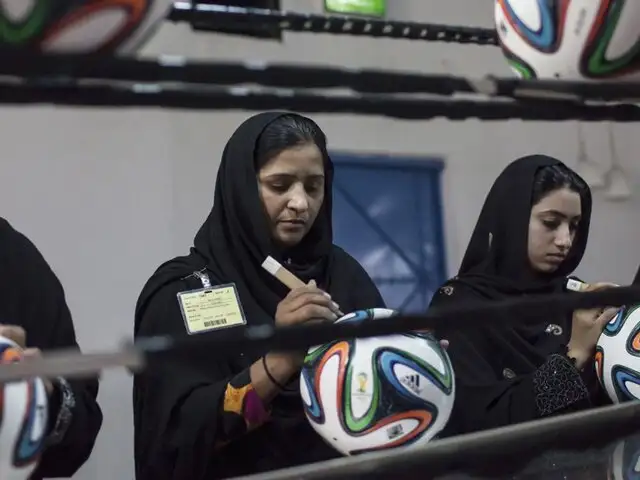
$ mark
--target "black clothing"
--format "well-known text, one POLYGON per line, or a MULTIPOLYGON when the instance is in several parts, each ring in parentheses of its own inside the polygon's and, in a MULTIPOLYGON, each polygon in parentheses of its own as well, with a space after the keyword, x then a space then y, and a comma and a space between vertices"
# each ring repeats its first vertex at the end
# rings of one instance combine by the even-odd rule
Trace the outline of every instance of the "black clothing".
MULTIPOLYGON (((55 274, 34 244, 26 237, 15 229, 4 219, 0 218, 0 306, 0 323, 20 326, 26 331, 27 347, 43 350, 78 348, 72 318, 67 305, 63 288, 55 274)), ((75 398, 75 406, 72 411, 73 417, 68 429, 60 442, 45 449, 39 464, 31 479, 70 477, 89 459, 102 423, 102 412, 96 400, 99 385, 97 379, 85 380, 68 380, 75 398)), ((60 392, 55 389, 50 399, 50 430, 54 427, 61 403, 60 392)))
MULTIPOLYGON (((571 315, 551 316, 542 311, 533 323, 514 322, 493 326, 484 325, 480 317, 476 327, 462 331, 444 328, 436 332, 438 337, 450 340, 449 352, 456 377, 456 398, 454 410, 443 435, 459 434, 527 421, 561 412, 583 408, 601 400, 595 372, 589 367, 581 374, 565 354, 571 331, 571 315)), ((545 294, 564 291, 567 276, 578 266, 586 248, 591 210, 591 198, 588 190, 581 195, 582 216, 570 253, 558 270, 550 275, 535 274, 528 264, 528 235, 534 177, 539 168, 560 163, 557 159, 537 155, 519 159, 508 166, 497 179, 487 196, 458 275, 442 287, 433 298, 431 306, 435 309, 457 303, 501 300, 512 296, 545 294)))
MULTIPOLYGON (((163 334, 182 336, 187 334, 176 297, 178 292, 202 288, 202 284, 192 273, 204 269, 213 285, 234 283, 248 325, 273 324, 277 305, 289 291, 263 269, 261 265, 268 254, 280 261, 305 282, 315 279, 319 287, 328 292, 345 312, 384 305, 377 288, 361 266, 344 251, 332 244, 331 203, 333 167, 325 151, 325 192, 324 203, 312 228, 299 245, 289 251, 283 251, 273 244, 257 187, 254 153, 259 136, 269 124, 285 113, 269 112, 252 117, 239 126, 225 147, 216 182, 214 205, 208 217, 196 235, 189 255, 162 264, 143 288, 136 308, 135 337, 163 334)), ((224 361, 202 354, 194 355, 190 364, 176 364, 148 371, 134 378, 135 455, 137 480, 189 480, 211 479, 252 473, 329 458, 338 455, 313 432, 304 415, 299 394, 280 394, 272 403, 271 421, 219 448, 220 439, 226 440, 223 405, 227 386, 242 383, 238 377, 248 378, 247 370, 260 356, 240 353, 224 361)), ((214 336, 216 331, 202 334, 214 336)))

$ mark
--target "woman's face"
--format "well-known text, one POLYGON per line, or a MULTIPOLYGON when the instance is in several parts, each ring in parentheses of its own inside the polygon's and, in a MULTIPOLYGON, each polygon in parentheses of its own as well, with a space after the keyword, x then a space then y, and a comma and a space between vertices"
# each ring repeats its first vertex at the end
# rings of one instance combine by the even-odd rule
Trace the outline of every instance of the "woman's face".
POLYGON ((550 192, 532 207, 529 226, 528 247, 528 254, 530 263, 534 270, 543 273, 552 273, 558 269, 569 253, 573 244, 581 217, 581 199, 579 194, 567 188, 562 188, 550 192))
POLYGON ((324 198, 325 181, 323 155, 314 143, 309 143, 287 149, 270 159, 258 172, 258 179, 259 191, 269 222, 272 236, 276 242, 285 247, 292 247, 298 244, 310 230, 322 205, 324 198))

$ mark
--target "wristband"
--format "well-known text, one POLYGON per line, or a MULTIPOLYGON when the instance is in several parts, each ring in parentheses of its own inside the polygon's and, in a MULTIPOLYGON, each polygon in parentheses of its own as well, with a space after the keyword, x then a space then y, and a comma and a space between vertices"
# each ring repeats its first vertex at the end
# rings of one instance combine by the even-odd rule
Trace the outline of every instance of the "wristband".
POLYGON ((268 368, 266 358, 266 353, 262 358, 262 364, 265 372, 269 380, 277 387, 282 391, 286 391, 287 389, 281 383, 276 380, 270 372, 268 368))

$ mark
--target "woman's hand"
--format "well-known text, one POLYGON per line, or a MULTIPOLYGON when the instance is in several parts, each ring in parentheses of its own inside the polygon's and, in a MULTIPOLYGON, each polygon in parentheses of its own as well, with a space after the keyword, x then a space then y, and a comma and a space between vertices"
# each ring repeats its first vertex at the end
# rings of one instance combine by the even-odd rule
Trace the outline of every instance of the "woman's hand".
POLYGON ((280 327, 293 325, 308 322, 313 320, 328 321, 332 322, 338 319, 340 312, 339 307, 336 303, 332 301, 330 295, 317 287, 315 281, 311 280, 306 286, 291 290, 287 296, 278 304, 275 317, 276 325, 280 327))
MULTIPOLYGON (((572 319, 572 331, 570 340, 568 346, 568 356, 576 360, 576 366, 581 370, 592 357, 594 353, 595 347, 602 332, 605 327, 615 316, 619 309, 616 307, 609 307, 604 309, 600 308, 574 311, 572 319)), ((619 286, 611 283, 595 283, 587 286, 582 292, 599 291, 619 286)))
MULTIPOLYGON (((275 322, 277 327, 288 326, 311 322, 333 322, 338 319, 341 314, 339 305, 333 302, 329 294, 318 288, 315 281, 311 280, 306 286, 291 290, 287 296, 278 304, 275 317, 275 322)), ((304 359, 305 352, 280 352, 278 356, 284 355, 293 368, 299 368, 304 359)))

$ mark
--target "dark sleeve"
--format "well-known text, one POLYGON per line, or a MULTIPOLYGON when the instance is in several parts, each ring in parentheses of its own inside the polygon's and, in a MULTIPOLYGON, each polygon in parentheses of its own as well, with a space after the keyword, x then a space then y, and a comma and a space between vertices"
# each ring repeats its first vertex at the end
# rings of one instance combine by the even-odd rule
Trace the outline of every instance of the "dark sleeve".
POLYGON ((346 314, 357 310, 372 308, 386 308, 385 302, 379 290, 367 272, 358 262, 358 261, 342 250, 336 247, 336 256, 341 269, 337 274, 337 278, 332 280, 331 296, 337 300, 346 314))
MULTIPOLYGON (((236 370, 229 364, 210 359, 204 354, 194 353, 190 359, 159 364, 134 377, 134 402, 136 480, 197 480, 209 478, 215 471, 216 456, 219 448, 265 423, 268 419, 269 413, 251 385, 249 368, 236 370)), ((150 301, 142 317, 137 337, 169 334, 178 337, 187 335, 176 294, 189 289, 178 282, 160 289, 150 301)))
MULTIPOLYGON (((452 415, 444 433, 445 436, 472 432, 528 421, 564 412, 585 408, 590 405, 590 393, 578 370, 564 355, 554 353, 536 370, 529 374, 506 378, 495 360, 500 358, 499 342, 495 342, 495 330, 487 326, 463 330, 441 329, 435 332, 438 337, 449 340, 448 352, 453 366, 456 382, 455 404, 452 415)), ((446 285, 433 297, 432 306, 441 307, 476 298, 458 286, 448 289, 446 285)))
MULTIPOLYGON (((89 459, 102 423, 102 412, 96 400, 98 392, 98 379, 74 380, 64 381, 64 390, 58 381, 49 401, 49 439, 33 478, 69 478, 89 459)), ((16 316, 26 332, 27 347, 35 347, 44 351, 53 349, 68 348, 79 349, 76 339, 73 321, 67 305, 63 288, 57 277, 35 246, 24 236, 16 234, 20 240, 14 252, 14 260, 19 261, 22 271, 27 274, 18 278, 20 285, 16 284, 17 303, 20 307, 16 316), (22 284, 23 279, 29 280, 22 284)))

